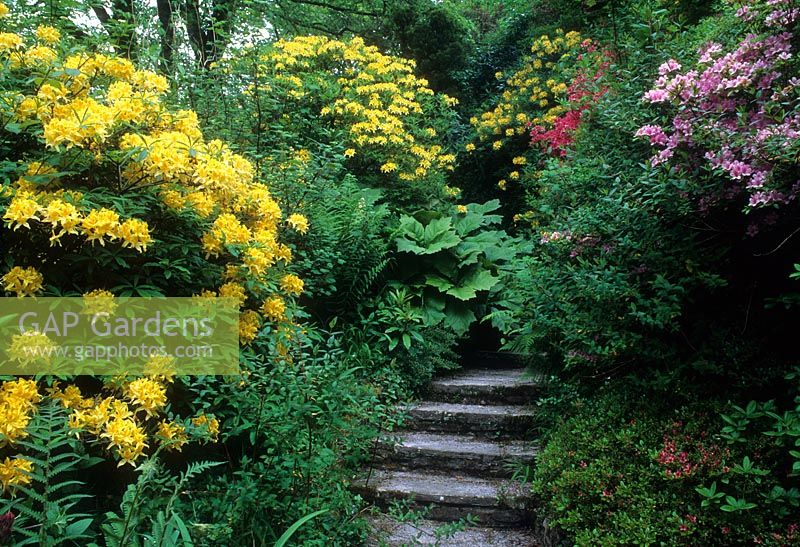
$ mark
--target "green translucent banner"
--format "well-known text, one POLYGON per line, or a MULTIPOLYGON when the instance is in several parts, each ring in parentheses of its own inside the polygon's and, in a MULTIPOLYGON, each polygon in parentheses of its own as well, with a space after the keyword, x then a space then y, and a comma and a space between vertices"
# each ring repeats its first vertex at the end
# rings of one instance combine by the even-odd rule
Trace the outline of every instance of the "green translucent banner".
POLYGON ((239 312, 236 300, 231 298, 157 298, 86 296, 55 298, 0 298, 0 374, 7 375, 121 375, 234 375, 239 373, 239 312))

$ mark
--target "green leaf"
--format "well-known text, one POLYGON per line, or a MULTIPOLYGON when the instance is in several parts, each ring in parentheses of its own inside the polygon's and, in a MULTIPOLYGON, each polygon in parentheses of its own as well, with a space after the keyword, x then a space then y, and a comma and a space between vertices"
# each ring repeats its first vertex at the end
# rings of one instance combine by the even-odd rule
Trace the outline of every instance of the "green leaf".
POLYGON ((467 332, 470 326, 476 319, 476 317, 468 305, 462 302, 454 301, 448 301, 445 308, 445 314, 444 324, 453 330, 456 334, 461 335, 467 332))
POLYGON ((73 538, 78 536, 82 536, 93 522, 93 518, 87 518, 71 523, 66 529, 66 536, 73 538))
POLYGON ((328 509, 324 509, 312 513, 303 517, 289 527, 277 541, 273 547, 283 547, 287 544, 289 540, 305 523, 314 518, 327 512, 328 512, 328 509))
POLYGON ((455 287, 447 291, 447 294, 464 301, 472 299, 476 296, 478 291, 490 290, 500 280, 489 272, 485 270, 479 270, 463 281, 463 285, 459 287, 455 287))
POLYGON ((443 292, 445 292, 453 287, 452 283, 441 277, 433 275, 426 275, 425 284, 429 286, 435 287, 443 292))

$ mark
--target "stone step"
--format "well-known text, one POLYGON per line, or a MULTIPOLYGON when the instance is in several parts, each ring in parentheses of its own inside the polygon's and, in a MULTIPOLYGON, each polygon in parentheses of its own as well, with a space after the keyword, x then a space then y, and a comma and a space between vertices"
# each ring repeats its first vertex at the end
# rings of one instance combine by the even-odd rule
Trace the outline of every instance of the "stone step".
POLYGON ((483 527, 470 527, 437 541, 437 530, 443 523, 424 519, 414 522, 397 522, 385 517, 368 519, 375 535, 366 544, 370 547, 386 546, 391 547, 414 545, 436 545, 440 547, 535 547, 539 545, 532 530, 524 529, 495 529, 483 527))
POLYGON ((504 352, 484 351, 465 351, 460 361, 464 368, 525 368, 527 363, 532 362, 535 358, 533 355, 504 352))
POLYGON ((427 401, 411 405, 406 411, 408 418, 408 429, 420 431, 445 432, 460 434, 469 434, 492 438, 506 438, 524 435, 534 426, 534 411, 528 407, 512 405, 478 405, 427 401))
POLYGON ((481 526, 494 527, 517 527, 529 525, 532 520, 529 508, 530 496, 529 490, 520 483, 506 480, 480 478, 449 474, 438 474, 386 469, 374 469, 371 474, 366 474, 353 482, 353 488, 365 498, 382 507, 386 507, 394 501, 408 501, 414 509, 428 508, 427 518, 437 521, 455 521, 470 515, 475 516, 481 526))
POLYGON ((489 441, 470 436, 424 432, 406 432, 398 438, 384 440, 380 443, 378 455, 384 467, 418 470, 418 469, 462 472, 480 476, 511 476, 515 465, 533 464, 537 450, 532 443, 517 441, 489 441))
POLYGON ((463 370, 451 376, 439 378, 433 381, 428 388, 428 398, 439 401, 473 404, 496 404, 500 405, 515 404, 529 404, 534 401, 542 383, 541 377, 530 374, 523 368, 509 368, 491 369, 483 368, 463 370))

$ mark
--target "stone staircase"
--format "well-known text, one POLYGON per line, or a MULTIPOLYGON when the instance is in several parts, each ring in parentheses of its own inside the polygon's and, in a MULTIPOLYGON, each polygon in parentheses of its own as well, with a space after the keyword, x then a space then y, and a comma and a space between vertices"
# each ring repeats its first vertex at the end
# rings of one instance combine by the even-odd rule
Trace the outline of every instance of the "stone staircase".
POLYGON ((526 406, 535 399, 538 383, 520 367, 505 363, 499 367, 466 369, 452 376, 435 380, 430 386, 427 399, 408 408, 407 429, 380 441, 375 468, 368 471, 354 483, 354 488, 375 505, 385 508, 394 501, 407 501, 413 509, 427 509, 424 521, 412 523, 398 523, 383 515, 372 520, 375 533, 371 545, 429 545, 437 543, 434 533, 438 526, 470 516, 477 517, 478 525, 439 541, 441 547, 526 547, 538 545, 533 532, 529 490, 523 484, 510 480, 515 464, 533 464, 536 445, 520 440, 529 435, 534 415, 532 409, 526 406))

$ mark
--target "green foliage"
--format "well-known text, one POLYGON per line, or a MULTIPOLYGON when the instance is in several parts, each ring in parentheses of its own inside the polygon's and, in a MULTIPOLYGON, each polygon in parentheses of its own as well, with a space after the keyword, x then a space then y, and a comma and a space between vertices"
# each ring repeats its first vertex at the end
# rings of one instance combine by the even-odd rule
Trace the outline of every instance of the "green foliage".
POLYGON ((4 513, 10 511, 18 515, 15 530, 21 536, 15 541, 15 545, 38 545, 46 547, 84 541, 92 537, 88 532, 94 520, 82 504, 90 497, 84 490, 85 483, 77 479, 82 471, 96 464, 98 459, 89 457, 82 453, 81 446, 67 425, 67 412, 55 401, 40 406, 27 430, 30 437, 17 442, 25 449, 24 457, 34 463, 30 485, 17 487, 24 497, 0 500, 0 510, 4 513))
POLYGON ((313 298, 309 308, 325 323, 331 315, 345 315, 351 313, 356 305, 373 294, 393 260, 389 253, 390 249, 388 234, 394 221, 387 204, 380 202, 380 192, 359 186, 351 175, 338 184, 320 184, 304 189, 309 205, 306 211, 311 222, 309 233, 297 244, 295 264, 308 284, 308 295, 313 298))
POLYGON ((175 508, 176 502, 194 476, 201 474, 218 465, 220 462, 193 462, 178 477, 165 473, 157 457, 151 457, 139 467, 140 474, 136 482, 129 485, 122 497, 120 513, 106 512, 105 521, 101 526, 106 547, 158 547, 189 546, 193 545, 192 537, 186 524, 175 508))
POLYGON ((348 488, 348 477, 369 455, 373 441, 384 428, 392 426, 393 403, 397 400, 397 391, 376 362, 377 370, 367 370, 370 361, 357 363, 346 347, 341 331, 326 333, 309 327, 307 334, 290 342, 289 355, 280 357, 273 340, 259 344, 241 361, 245 376, 240 379, 198 378, 187 380, 185 387, 195 409, 213 409, 221 424, 222 439, 228 450, 214 456, 229 463, 223 472, 202 477, 195 496, 177 500, 182 513, 195 516, 189 528, 197 545, 229 545, 272 544, 297 520, 313 512, 328 509, 325 513, 308 522, 296 532, 293 541, 303 545, 352 545, 360 535, 363 525, 357 518, 360 502, 348 488))
POLYGON ((460 98, 464 94, 458 87, 458 74, 467 68, 469 55, 472 48, 472 25, 451 2, 434 3, 424 0, 392 2, 389 12, 389 28, 403 53, 416 61, 420 72, 429 82, 432 89, 452 95, 460 98))
POLYGON ((501 281, 499 274, 516 256, 515 243, 504 231, 493 229, 500 222, 501 216, 489 214, 500 206, 497 200, 483 204, 468 204, 463 211, 451 216, 421 213, 416 217, 405 216, 401 218, 396 240, 398 255, 397 279, 413 292, 424 324, 430 326, 442 325, 462 335, 477 318, 472 308, 478 303, 478 294, 485 295, 501 281))
POLYGON ((552 433, 535 469, 533 484, 552 518, 551 523, 580 545, 675 544, 676 538, 687 544, 738 545, 761 542, 772 545, 793 544, 795 520, 800 499, 796 472, 787 474, 791 448, 797 439, 797 430, 781 429, 775 416, 783 420, 795 411, 779 416, 767 405, 752 403, 746 408, 729 406, 720 419, 708 416, 709 402, 693 401, 691 406, 681 406, 667 394, 642 391, 629 383, 618 383, 605 388, 588 400, 578 400, 552 433), (747 440, 731 433, 745 428, 747 440))

